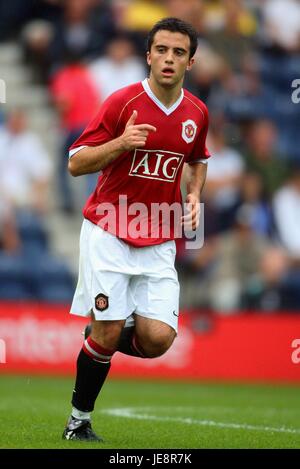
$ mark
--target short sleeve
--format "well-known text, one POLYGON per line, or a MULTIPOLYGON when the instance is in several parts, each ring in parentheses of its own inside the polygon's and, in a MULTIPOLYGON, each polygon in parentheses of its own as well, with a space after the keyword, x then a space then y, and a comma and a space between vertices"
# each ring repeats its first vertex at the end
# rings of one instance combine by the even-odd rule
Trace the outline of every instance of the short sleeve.
POLYGON ((207 163, 208 158, 211 156, 206 146, 206 141, 208 129, 209 122, 208 111, 206 106, 202 102, 202 113, 203 119, 202 126, 197 136, 191 153, 187 159, 186 162, 190 164, 199 163, 197 162, 207 163))

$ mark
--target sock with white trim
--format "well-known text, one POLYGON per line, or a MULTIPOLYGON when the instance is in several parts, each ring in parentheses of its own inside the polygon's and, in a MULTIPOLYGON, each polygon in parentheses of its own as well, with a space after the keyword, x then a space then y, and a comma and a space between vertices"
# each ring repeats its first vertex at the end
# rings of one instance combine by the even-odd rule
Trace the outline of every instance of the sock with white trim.
POLYGON ((93 411, 95 402, 108 374, 110 367, 110 361, 114 352, 104 349, 89 337, 85 341, 77 359, 77 372, 75 385, 72 398, 72 405, 78 410, 82 412, 89 412, 93 411))
POLYGON ((72 411, 71 414, 72 418, 79 420, 90 420, 91 418, 91 412, 84 412, 79 410, 74 407, 72 407, 72 411))

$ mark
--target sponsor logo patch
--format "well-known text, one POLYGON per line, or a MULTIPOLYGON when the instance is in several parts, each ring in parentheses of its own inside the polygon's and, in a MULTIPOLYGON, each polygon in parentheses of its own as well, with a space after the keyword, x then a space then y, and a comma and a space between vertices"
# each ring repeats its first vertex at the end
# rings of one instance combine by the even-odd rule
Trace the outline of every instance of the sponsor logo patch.
POLYGON ((196 124, 192 119, 189 119, 182 123, 182 136, 183 140, 187 143, 192 143, 195 138, 197 129, 197 125, 196 124))
POLYGON ((98 311, 102 311, 106 310, 109 306, 109 298, 105 294, 101 293, 95 297, 95 307, 98 311))
POLYGON ((163 150, 145 150, 137 149, 134 154, 129 176, 133 176, 155 180, 170 182, 174 182, 179 168, 182 163, 184 158, 183 154, 176 153, 163 150))

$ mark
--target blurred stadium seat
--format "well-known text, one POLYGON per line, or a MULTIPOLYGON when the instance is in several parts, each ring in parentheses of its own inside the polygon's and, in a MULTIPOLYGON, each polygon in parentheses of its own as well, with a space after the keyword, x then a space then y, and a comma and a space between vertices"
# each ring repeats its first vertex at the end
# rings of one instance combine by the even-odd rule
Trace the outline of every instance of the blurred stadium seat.
POLYGON ((46 251, 49 247, 49 236, 45 227, 44 220, 36 214, 32 212, 28 211, 22 211, 17 214, 17 226, 22 242, 24 250, 29 252, 32 250, 44 250, 46 251))

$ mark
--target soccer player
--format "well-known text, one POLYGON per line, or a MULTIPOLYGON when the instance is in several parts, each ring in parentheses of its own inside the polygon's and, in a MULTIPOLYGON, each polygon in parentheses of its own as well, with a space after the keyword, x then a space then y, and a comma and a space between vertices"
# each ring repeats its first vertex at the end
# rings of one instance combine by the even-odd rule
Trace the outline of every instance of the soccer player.
POLYGON ((89 441, 102 441, 91 428, 91 415, 97 397, 109 372, 112 357, 116 351, 143 358, 156 358, 168 350, 176 337, 179 305, 179 286, 174 265, 176 228, 174 220, 170 221, 168 235, 163 232, 163 220, 152 215, 153 204, 181 205, 180 179, 184 162, 192 169, 186 198, 191 210, 181 216, 182 226, 190 225, 195 229, 199 222, 199 202, 206 175, 206 165, 209 155, 205 144, 208 126, 208 111, 203 102, 182 88, 185 72, 191 68, 197 45, 197 34, 190 25, 176 18, 167 18, 157 22, 149 33, 147 59, 150 70, 149 78, 113 93, 102 105, 97 115, 70 149, 69 172, 76 176, 100 171, 97 187, 86 203, 80 241, 79 279, 71 308, 71 314, 91 317, 91 332, 87 337, 77 359, 77 374, 72 400, 72 411, 62 438, 89 441), (137 222, 136 213, 142 213, 137 222))

